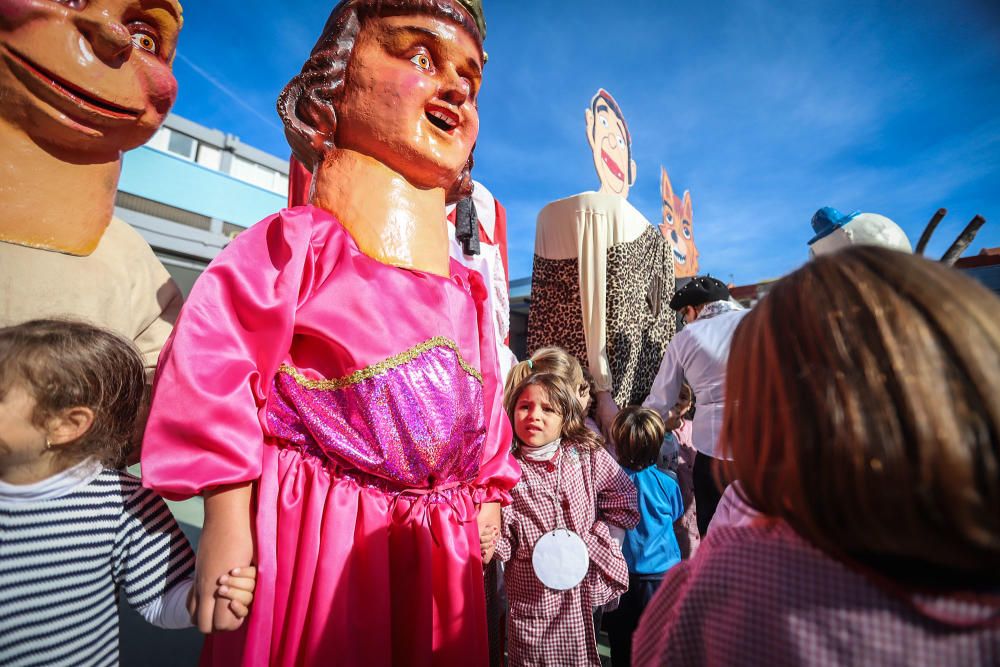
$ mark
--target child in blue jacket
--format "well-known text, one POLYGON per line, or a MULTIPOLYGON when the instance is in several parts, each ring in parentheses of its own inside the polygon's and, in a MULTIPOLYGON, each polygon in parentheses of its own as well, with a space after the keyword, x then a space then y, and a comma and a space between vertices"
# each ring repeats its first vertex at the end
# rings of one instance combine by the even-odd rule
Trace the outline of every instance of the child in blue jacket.
POLYGON ((643 611, 657 589, 666 571, 682 560, 673 524, 683 518, 684 506, 680 488, 676 481, 656 467, 665 429, 663 421, 655 411, 638 407, 627 407, 618 414, 612 426, 612 437, 616 445, 620 464, 637 489, 640 522, 635 528, 626 532, 622 546, 629 573, 629 589, 621 598, 618 609, 605 616, 604 626, 609 635, 612 665, 631 665, 631 639, 643 611))

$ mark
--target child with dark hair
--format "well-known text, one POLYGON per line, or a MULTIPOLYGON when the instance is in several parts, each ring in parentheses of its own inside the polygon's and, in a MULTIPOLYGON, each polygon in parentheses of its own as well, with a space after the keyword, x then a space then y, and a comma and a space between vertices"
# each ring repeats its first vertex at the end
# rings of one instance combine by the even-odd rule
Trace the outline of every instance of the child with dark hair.
POLYGON ((661 582, 666 571, 682 560, 673 525, 683 516, 684 506, 680 488, 674 479, 656 466, 665 432, 664 421, 651 409, 629 406, 620 411, 612 425, 612 434, 617 446, 620 464, 635 486, 638 494, 639 524, 625 533, 622 548, 628 566, 629 576, 628 590, 621 598, 618 609, 605 615, 604 625, 609 635, 612 663, 616 665, 631 665, 631 640, 642 613, 661 582))
MULTIPOLYGON (((80 322, 38 320, 0 330, 0 623, 0 665, 70 664, 118 665, 118 594, 122 590, 129 604, 149 622, 166 629, 192 625, 186 606, 194 572, 194 553, 160 496, 142 488, 137 478, 107 465, 120 459, 133 434, 146 382, 142 359, 132 344, 115 334, 80 322)), ((216 596, 226 599, 234 615, 245 618, 253 595, 255 568, 237 568, 217 583, 216 596)))
POLYGON ((622 593, 627 583, 627 568, 620 549, 610 535, 610 526, 627 529, 637 521, 635 487, 601 445, 601 438, 583 426, 581 403, 575 387, 570 387, 562 376, 552 373, 529 374, 510 392, 506 407, 515 431, 515 453, 522 467, 521 481, 512 489, 513 503, 503 510, 502 530, 496 552, 505 563, 510 610, 510 635, 509 658, 511 665, 600 665, 593 621, 594 610, 622 593))

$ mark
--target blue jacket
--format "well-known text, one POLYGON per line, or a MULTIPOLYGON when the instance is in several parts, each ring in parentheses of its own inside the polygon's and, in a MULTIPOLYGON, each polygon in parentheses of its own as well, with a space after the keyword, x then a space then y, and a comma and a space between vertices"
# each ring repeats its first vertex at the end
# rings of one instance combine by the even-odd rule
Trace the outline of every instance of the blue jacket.
POLYGON ((672 524, 683 515, 684 507, 680 489, 676 481, 662 472, 654 465, 637 472, 626 468, 624 472, 633 481, 638 493, 639 524, 633 529, 626 532, 623 544, 623 552, 631 574, 645 575, 662 574, 682 559, 672 524))

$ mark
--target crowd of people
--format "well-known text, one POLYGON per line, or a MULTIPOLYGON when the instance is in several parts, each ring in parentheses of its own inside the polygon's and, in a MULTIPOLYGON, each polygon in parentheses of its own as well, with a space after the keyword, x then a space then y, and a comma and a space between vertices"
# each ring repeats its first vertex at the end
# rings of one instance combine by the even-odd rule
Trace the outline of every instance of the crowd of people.
POLYGON ((670 344, 646 406, 626 406, 615 418, 607 451, 616 459, 595 476, 577 462, 599 460, 598 434, 580 429, 587 393, 574 359, 560 350, 543 348, 508 377, 507 402, 524 477, 513 490, 514 504, 504 509, 500 556, 517 578, 509 587, 511 665, 599 664, 593 639, 601 611, 617 593, 616 610, 602 614, 613 665, 882 665, 995 665, 1000 654, 1000 300, 983 286, 947 267, 911 255, 874 247, 858 247, 813 260, 778 283, 752 311, 737 307, 719 281, 698 278, 679 291, 671 305, 689 322, 670 344), (539 544, 544 531, 566 525, 580 533, 592 559, 587 578, 566 593, 539 584, 540 571, 523 584, 529 554, 522 543, 539 544), (683 465, 684 420, 691 390, 696 401, 693 465, 683 465), (702 543, 697 549, 680 547, 692 498, 702 543), (607 528, 621 552, 597 538, 607 528), (586 520, 561 518, 559 507, 586 520), (554 508, 547 494, 562 493, 554 508), (569 461, 570 475, 554 461, 569 461))
MULTIPOLYGON (((650 407, 625 406, 614 419, 609 442, 587 417, 592 391, 578 360, 559 348, 541 349, 511 370, 502 393, 520 473, 498 525, 478 524, 481 558, 503 562, 506 622, 489 626, 490 640, 505 642, 510 665, 599 665, 597 637, 602 627, 608 634, 612 664, 991 665, 1000 652, 1000 299, 972 280, 925 259, 879 248, 858 247, 812 261, 781 281, 750 311, 737 310, 714 283, 681 291, 674 305, 690 319, 677 350, 665 356, 650 407), (705 479, 723 496, 717 512, 699 489, 697 456, 713 453, 705 479), (722 338, 702 333, 698 325, 735 320, 722 338), (717 375, 693 369, 714 350, 717 375), (692 444, 686 418, 693 398, 697 406, 692 444), (675 372, 692 382, 669 385, 675 372), (705 530, 692 530, 691 509, 705 530), (724 405, 720 415, 710 411, 713 399, 724 405), (713 377, 704 403, 698 391, 713 377), (700 414, 712 425, 698 429, 700 414)), ((79 664, 113 664, 117 655, 115 624, 117 590, 150 622, 169 629, 191 624, 195 564, 190 546, 159 496, 116 467, 132 436, 144 387, 143 362, 131 342, 87 324, 43 319, 0 330, 0 523, 7 556, 0 562, 2 664, 56 663, 69 656, 79 664)), ((250 612, 257 570, 249 561, 213 582, 213 594, 241 624, 250 612)))

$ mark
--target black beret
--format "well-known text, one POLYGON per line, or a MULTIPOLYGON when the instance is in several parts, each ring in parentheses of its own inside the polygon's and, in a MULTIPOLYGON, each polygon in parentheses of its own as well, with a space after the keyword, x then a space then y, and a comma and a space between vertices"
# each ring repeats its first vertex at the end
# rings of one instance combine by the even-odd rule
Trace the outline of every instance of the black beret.
POLYGON ((730 299, 730 293, 728 287, 718 279, 709 276, 693 278, 674 294, 669 305, 672 310, 679 311, 687 306, 697 306, 716 301, 724 301, 730 299))

